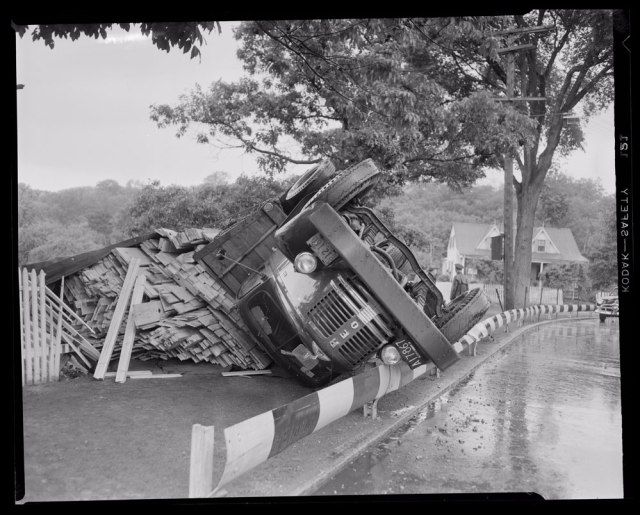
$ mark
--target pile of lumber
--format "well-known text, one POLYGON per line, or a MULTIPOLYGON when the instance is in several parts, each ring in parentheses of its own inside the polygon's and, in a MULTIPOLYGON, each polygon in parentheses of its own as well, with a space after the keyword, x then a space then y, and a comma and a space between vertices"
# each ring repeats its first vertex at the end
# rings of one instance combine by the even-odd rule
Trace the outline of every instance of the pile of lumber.
POLYGON ((132 342, 124 360, 131 356, 141 360, 174 358, 258 370, 265 368, 271 363, 239 316, 231 296, 193 257, 194 252, 212 240, 218 232, 211 229, 189 229, 179 232, 158 228, 156 237, 140 242, 137 246, 111 249, 110 253, 96 263, 66 278, 65 301, 73 307, 86 326, 84 335, 109 361, 119 357, 129 330, 132 342), (129 301, 125 302, 121 299, 126 285, 129 301), (136 301, 134 285, 139 283, 140 292, 136 301), (128 278, 135 263, 134 277, 128 278))

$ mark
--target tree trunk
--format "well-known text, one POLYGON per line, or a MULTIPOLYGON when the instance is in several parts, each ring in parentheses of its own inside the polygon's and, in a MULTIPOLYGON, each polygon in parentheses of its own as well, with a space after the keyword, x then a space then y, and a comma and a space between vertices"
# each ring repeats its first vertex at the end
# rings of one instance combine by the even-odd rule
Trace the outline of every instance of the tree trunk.
POLYGON ((514 308, 524 307, 526 288, 530 286, 531 276, 532 242, 536 208, 544 180, 524 183, 517 195, 517 225, 515 242, 513 270, 514 308))

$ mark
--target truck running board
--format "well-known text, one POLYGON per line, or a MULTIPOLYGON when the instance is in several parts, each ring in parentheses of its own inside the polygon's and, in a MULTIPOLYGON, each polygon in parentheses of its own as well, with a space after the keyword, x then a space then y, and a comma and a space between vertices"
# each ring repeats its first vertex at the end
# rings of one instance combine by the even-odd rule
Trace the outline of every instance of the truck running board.
POLYGON ((404 329, 423 356, 432 360, 439 369, 444 370, 461 358, 446 338, 435 325, 413 301, 387 270, 383 267, 369 248, 350 228, 338 213, 328 203, 319 203, 309 218, 310 222, 348 264, 387 311, 404 329))

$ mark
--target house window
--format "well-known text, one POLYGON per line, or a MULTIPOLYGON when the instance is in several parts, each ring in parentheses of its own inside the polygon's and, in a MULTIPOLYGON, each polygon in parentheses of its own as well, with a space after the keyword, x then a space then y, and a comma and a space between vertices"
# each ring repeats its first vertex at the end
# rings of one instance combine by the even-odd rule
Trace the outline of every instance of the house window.
POLYGON ((546 240, 542 239, 538 239, 534 241, 535 252, 545 252, 546 250, 546 240))

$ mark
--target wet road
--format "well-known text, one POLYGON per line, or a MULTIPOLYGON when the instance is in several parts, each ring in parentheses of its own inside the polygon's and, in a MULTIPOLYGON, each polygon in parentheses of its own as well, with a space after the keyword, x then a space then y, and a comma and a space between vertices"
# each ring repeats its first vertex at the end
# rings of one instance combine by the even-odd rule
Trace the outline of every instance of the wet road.
POLYGON ((350 464, 312 495, 324 495, 535 492, 548 499, 622 498, 622 444, 619 357, 619 332, 617 319, 603 324, 591 319, 583 321, 566 321, 539 326, 513 342, 506 353, 481 367, 456 387, 428 406, 383 442, 350 464))

